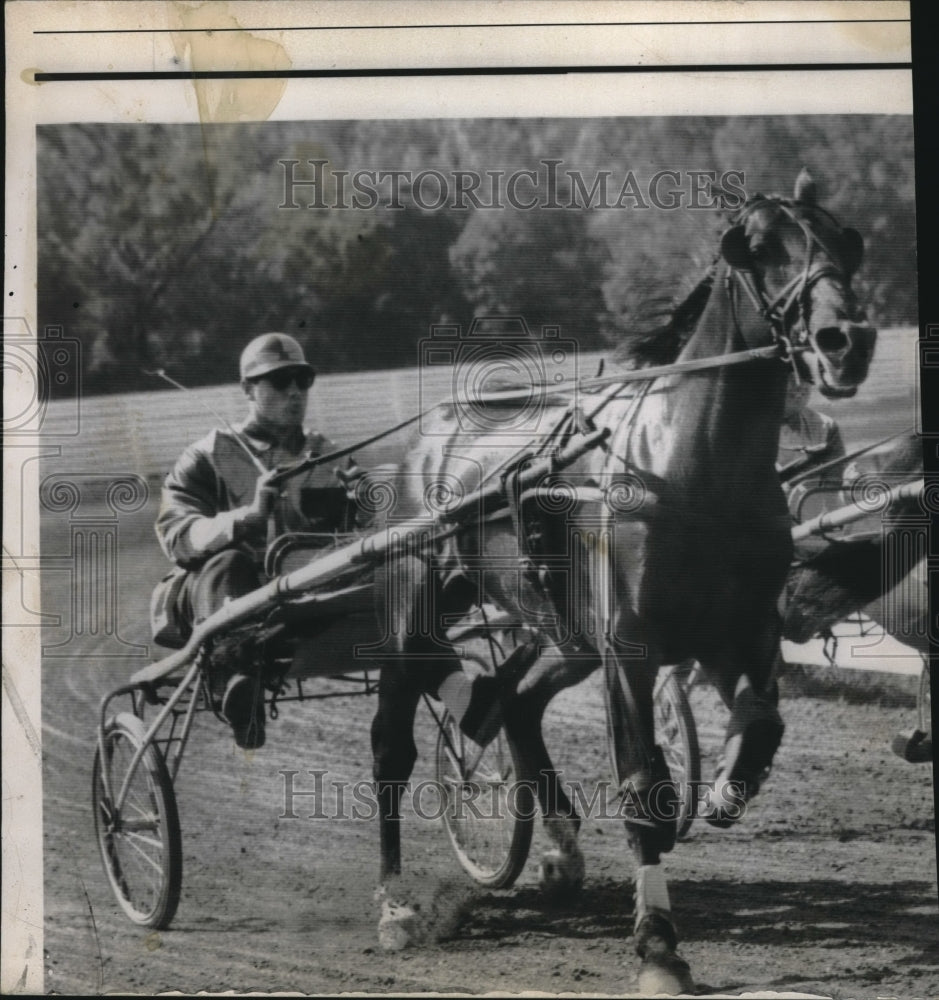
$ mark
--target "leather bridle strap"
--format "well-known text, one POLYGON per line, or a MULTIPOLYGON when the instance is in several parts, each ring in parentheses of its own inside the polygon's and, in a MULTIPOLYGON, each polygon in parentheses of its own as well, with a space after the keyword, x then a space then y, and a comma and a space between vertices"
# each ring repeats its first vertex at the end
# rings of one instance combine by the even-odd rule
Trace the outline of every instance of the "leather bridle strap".
MULTIPOLYGON (((732 268, 728 278, 728 290, 732 289, 731 276, 736 276, 757 311, 770 326, 774 343, 780 344, 785 350, 784 360, 790 362, 797 377, 798 373, 793 354, 795 348, 785 326, 785 318, 795 303, 799 303, 799 319, 802 325, 803 342, 808 331, 805 319, 805 297, 813 285, 825 277, 845 278, 843 271, 829 261, 813 265, 814 248, 816 244, 831 258, 832 253, 815 231, 784 202, 767 199, 750 205, 737 220, 737 224, 754 210, 768 204, 773 205, 785 213, 802 231, 806 238, 805 263, 800 273, 788 282, 770 299, 762 281, 758 281, 754 271, 732 268)), ((734 301, 731 293, 731 307, 737 332, 747 341, 737 317, 734 301)), ((832 215, 826 213, 833 223, 841 228, 832 215)))

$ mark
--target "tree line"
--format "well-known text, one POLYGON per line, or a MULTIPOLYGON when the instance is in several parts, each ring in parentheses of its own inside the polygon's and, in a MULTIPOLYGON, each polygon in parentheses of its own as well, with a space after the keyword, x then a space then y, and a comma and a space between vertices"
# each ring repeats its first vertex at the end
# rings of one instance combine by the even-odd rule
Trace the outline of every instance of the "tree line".
POLYGON ((868 252, 854 284, 876 324, 911 323, 916 315, 912 120, 904 116, 742 117, 275 122, 206 126, 174 124, 79 124, 38 128, 39 326, 57 325, 81 344, 82 386, 87 394, 160 388, 146 371, 160 367, 192 386, 235 380, 238 351, 254 334, 277 329, 297 336, 320 371, 343 371, 417 365, 422 343, 440 323, 468 328, 475 315, 520 314, 534 331, 549 324, 587 351, 616 343, 649 299, 679 301, 711 261, 729 213, 749 194, 788 194, 802 165, 813 171, 824 206, 864 234, 868 252))

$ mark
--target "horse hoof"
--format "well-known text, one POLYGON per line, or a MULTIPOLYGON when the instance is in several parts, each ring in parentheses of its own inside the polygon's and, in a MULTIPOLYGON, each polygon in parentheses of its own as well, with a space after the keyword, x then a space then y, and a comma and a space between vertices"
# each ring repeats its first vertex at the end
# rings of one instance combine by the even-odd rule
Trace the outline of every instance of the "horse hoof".
POLYGON ((894 737, 891 746, 894 753, 906 761, 912 763, 923 763, 933 761, 932 735, 925 731, 917 729, 908 734, 902 733, 894 737))
POLYGON ((417 931, 417 913, 409 905, 384 898, 381 903, 381 914, 378 926, 378 937, 381 948, 386 951, 400 951, 408 947, 414 942, 417 931))
POLYGON ((638 977, 638 993, 645 996, 652 995, 667 995, 672 996, 694 994, 696 989, 688 963, 674 952, 670 954, 643 959, 638 977))
POLYGON ((542 857, 539 868, 539 884, 543 893, 554 898, 562 898, 576 895, 582 888, 585 875, 585 867, 583 855, 580 851, 566 853, 556 849, 545 852, 542 857))
POLYGON ((420 947, 453 937, 471 913, 474 895, 461 880, 429 878, 425 873, 411 873, 404 876, 396 876, 390 884, 379 886, 373 897, 380 906, 378 928, 379 943, 384 951, 399 951, 409 947, 420 947))
POLYGON ((746 688, 735 697, 726 738, 723 762, 705 803, 704 817, 708 823, 719 828, 727 828, 739 820, 745 812, 747 804, 758 792, 769 774, 772 763, 783 736, 785 726, 773 701, 746 688))
POLYGON ((741 783, 717 779, 712 788, 707 791, 701 814, 710 825, 720 829, 727 829, 736 823, 745 814, 748 800, 741 783))

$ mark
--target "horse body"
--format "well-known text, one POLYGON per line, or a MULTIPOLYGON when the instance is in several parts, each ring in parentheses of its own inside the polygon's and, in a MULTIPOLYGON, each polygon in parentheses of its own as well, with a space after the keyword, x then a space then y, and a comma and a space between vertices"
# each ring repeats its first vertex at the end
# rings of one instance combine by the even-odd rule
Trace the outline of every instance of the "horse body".
MULTIPOLYGON (((639 986, 660 992, 690 989, 690 973, 679 955, 660 858, 675 842, 674 791, 663 756, 655 744, 651 693, 658 666, 692 657, 700 661, 732 710, 724 763, 709 808, 712 822, 729 826, 758 787, 782 735, 772 678, 781 632, 776 604, 791 557, 790 519, 774 465, 789 368, 765 357, 740 364, 609 387, 581 397, 566 424, 563 408, 546 407, 535 433, 466 433, 454 413, 442 414, 432 434, 417 440, 397 484, 406 512, 418 510, 434 483, 457 484, 467 491, 503 473, 511 501, 513 467, 536 453, 547 453, 574 427, 609 428, 607 441, 549 482, 546 496, 516 499, 513 517, 483 518, 436 552, 434 560, 405 555, 391 572, 409 584, 389 587, 400 655, 384 665, 372 736, 380 801, 384 877, 400 869, 398 792, 413 766, 412 717, 422 683, 459 653, 441 641, 441 629, 417 629, 418 608, 428 621, 491 601, 529 625, 538 656, 506 697, 503 721, 516 758, 518 779, 533 782, 554 849, 542 861, 542 884, 555 891, 578 888, 584 867, 576 839, 579 820, 558 779, 541 735, 542 712, 556 693, 604 665, 614 769, 637 808, 625 814, 627 834, 636 858, 636 948, 644 963, 639 986), (525 536, 533 505, 539 532, 534 544, 525 536), (570 498, 559 510, 550 489, 570 498)), ((766 347, 798 326, 815 357, 815 379, 831 394, 849 394, 865 376, 875 340, 850 293, 851 254, 859 254, 855 237, 814 208, 814 194, 805 187, 794 202, 762 198, 749 205, 723 239, 723 261, 691 329, 676 341, 678 364, 766 347)))
MULTIPOLYGON (((783 497, 771 473, 774 461, 766 431, 780 420, 783 382, 775 365, 765 362, 758 366, 663 380, 650 388, 632 425, 613 410, 604 418, 618 425, 611 438, 609 452, 585 459, 601 482, 615 483, 618 477, 638 475, 650 511, 611 516, 617 604, 613 635, 649 646, 656 662, 676 662, 692 654, 712 659, 735 633, 767 630, 767 612, 782 581, 789 549, 783 497)), ((700 325, 729 330, 719 301, 701 317, 700 325)), ((744 345, 712 344, 713 353, 727 353, 744 345)), ((689 350, 678 361, 700 354, 689 350)))

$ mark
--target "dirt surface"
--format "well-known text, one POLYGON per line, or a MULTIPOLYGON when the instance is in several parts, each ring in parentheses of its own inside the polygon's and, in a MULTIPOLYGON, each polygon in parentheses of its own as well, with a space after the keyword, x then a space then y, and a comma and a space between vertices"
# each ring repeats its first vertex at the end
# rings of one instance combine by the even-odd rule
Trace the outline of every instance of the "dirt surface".
MULTIPOLYGON (((45 658, 43 670, 44 822, 46 990, 60 993, 287 990, 307 993, 432 991, 478 993, 493 990, 623 994, 635 989, 637 964, 632 945, 632 862, 620 821, 588 818, 580 834, 588 873, 581 897, 565 905, 549 904, 537 890, 537 861, 547 844, 539 824, 528 865, 513 890, 475 890, 459 868, 440 823, 409 815, 404 835, 411 891, 442 930, 454 905, 468 899, 464 921, 449 937, 398 953, 383 953, 377 942, 377 825, 374 821, 310 819, 309 799, 295 798, 296 819, 285 818, 283 770, 298 771, 296 790, 312 788, 306 770, 326 770, 325 782, 368 780, 371 764, 367 733, 376 702, 366 697, 284 705, 268 729, 268 745, 253 754, 237 750, 223 724, 200 715, 177 782, 184 855, 183 895, 175 921, 159 934, 135 927, 121 914, 106 882, 95 842, 89 798, 98 699, 147 659, 108 657, 113 639, 69 636, 67 614, 60 629, 47 629, 46 643, 69 639, 65 657, 45 658)), ((858 703, 837 697, 806 696, 791 688, 783 700, 788 730, 769 783, 737 828, 721 832, 700 823, 665 861, 684 954, 702 992, 783 991, 840 997, 939 996, 939 941, 931 768, 906 764, 888 750, 892 735, 916 722, 910 695, 858 703)), ((591 783, 608 775, 601 692, 597 675, 554 701, 545 732, 566 779, 591 783)), ((140 613, 161 564, 152 537, 152 504, 122 524, 119 633, 128 643, 147 641, 140 613)), ((708 778, 726 718, 710 691, 694 695, 708 778)), ((433 777, 434 723, 422 707, 417 727, 421 754, 414 780, 433 777)), ((67 607, 66 578, 49 572, 44 606, 67 607)), ((52 522, 43 538, 49 552, 67 539, 52 522)))

